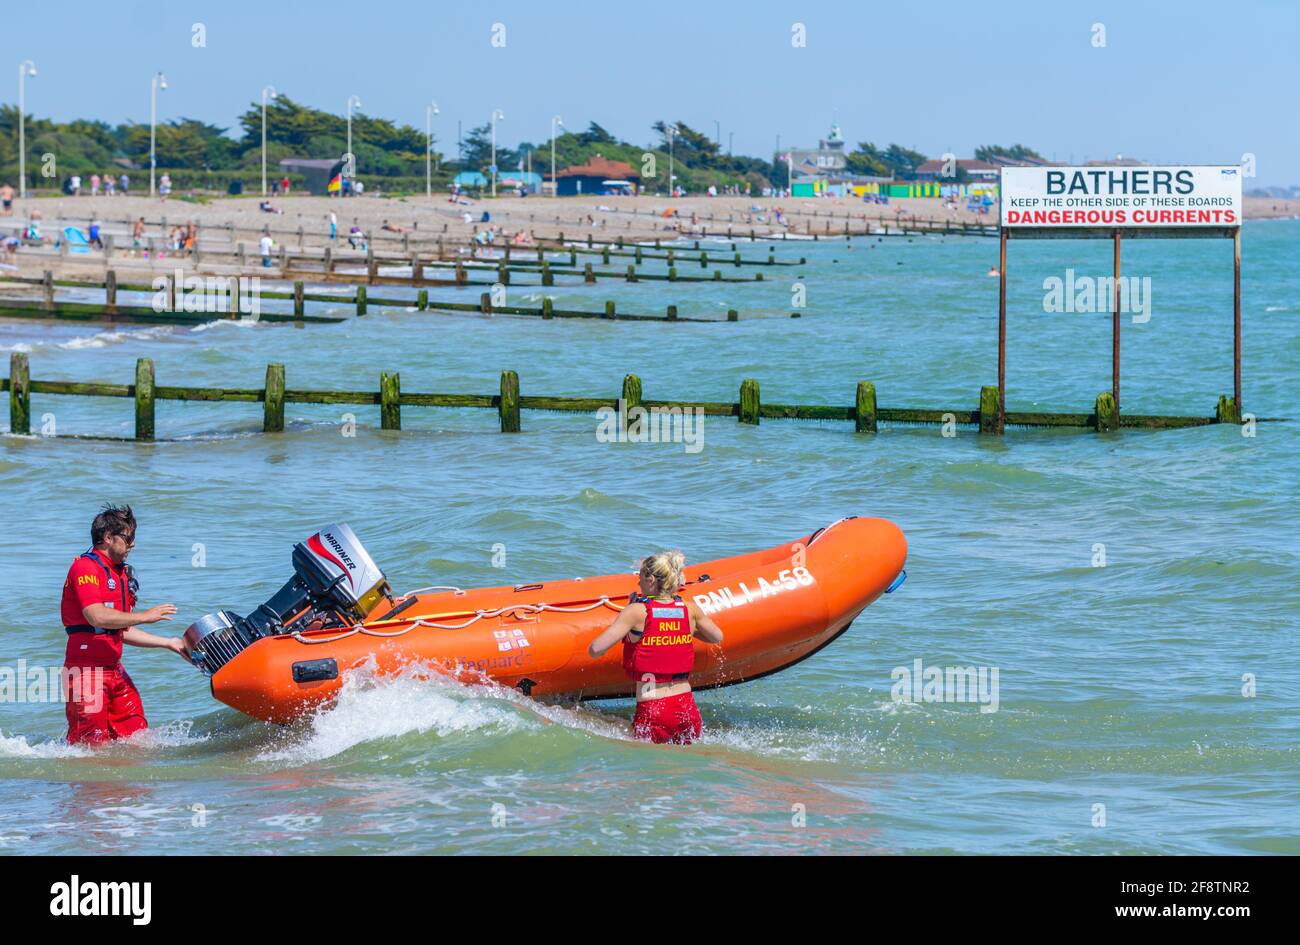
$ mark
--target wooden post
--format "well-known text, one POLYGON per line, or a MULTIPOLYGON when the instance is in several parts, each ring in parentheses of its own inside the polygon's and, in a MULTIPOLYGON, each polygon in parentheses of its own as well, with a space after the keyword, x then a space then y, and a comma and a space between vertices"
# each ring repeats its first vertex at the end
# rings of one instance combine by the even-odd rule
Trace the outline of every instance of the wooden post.
POLYGON ((117 310, 117 278, 115 270, 110 269, 106 272, 105 289, 105 309, 108 314, 115 314, 117 310))
POLYGON ((677 320, 678 316, 677 305, 667 305, 666 320, 677 320))
POLYGON ((367 312, 367 290, 365 286, 358 286, 356 290, 355 300, 356 308, 356 314, 363 317, 367 312))
POLYGON ((675 267, 670 266, 668 269, 668 281, 676 281, 677 277, 677 271, 675 267))
POLYGON ((1111 432, 1118 429, 1119 423, 1117 404, 1114 397, 1113 392, 1103 392, 1098 395, 1095 402, 1094 423, 1094 430, 1099 433, 1104 432, 1111 432))
POLYGON ((597 281, 591 263, 587 262, 584 267, 584 283, 589 284, 593 284, 597 281))
POLYGON ((643 256, 642 247, 638 244, 635 248, 635 252, 634 257, 635 261, 635 265, 640 266, 643 262, 643 256))
POLYGON ((10 432, 19 435, 30 435, 30 383, 28 354, 20 352, 12 352, 10 360, 9 404, 10 414, 10 432))
POLYGON ((424 265, 418 255, 414 255, 411 260, 412 274, 412 280, 417 283, 422 283, 424 280, 424 273, 423 275, 424 265))
POLYGON ((333 272, 334 263, 333 262, 332 247, 327 245, 324 250, 324 272, 328 274, 333 272))
POLYGON ((154 367, 151 359, 141 358, 137 361, 135 385, 135 439, 140 440, 153 440, 155 435, 154 367))
POLYGON ((499 411, 501 433, 520 432, 521 428, 520 419, 520 396, 519 379, 517 373, 512 370, 502 371, 500 386, 499 411))
POLYGON ((400 375, 397 371, 392 373, 382 372, 380 378, 381 424, 381 429, 390 430, 401 430, 400 405, 400 375))
POLYGON ((549 319, 553 318, 553 300, 549 297, 544 297, 542 301, 542 319, 549 319))
POLYGON ((304 301, 305 287, 303 281, 295 281, 293 285, 293 312, 295 316, 303 316, 305 312, 305 299, 304 301))
POLYGON ((1234 231, 1233 239, 1234 253, 1234 348, 1233 357, 1234 373, 1233 402, 1238 423, 1240 421, 1242 409, 1241 372, 1241 328, 1242 324, 1241 313, 1241 230, 1239 225, 1234 231))
POLYGON ((727 311, 727 321, 732 322, 738 321, 738 314, 737 310, 732 309, 727 311))
POLYGON ((745 379, 741 382, 739 397, 739 422, 756 425, 760 423, 760 399, 759 382, 755 379, 745 379))
POLYGON ((504 260, 498 263, 498 282, 503 285, 510 285, 510 274, 508 269, 504 260))
POLYGON ((701 268, 708 268, 708 261, 707 252, 701 252, 700 259, 700 264, 701 268))
POLYGON ((50 269, 43 272, 43 294, 45 307, 51 309, 54 307, 54 286, 53 273, 50 269))
POLYGON ((981 432, 992 432, 1001 433, 1005 425, 1005 406, 1006 390, 1005 383, 1006 337, 1007 244, 1010 232, 1003 227, 1000 232, 999 295, 997 408, 999 412, 995 430, 985 431, 983 416, 981 416, 981 432))
POLYGON ((997 387, 989 386, 981 387, 979 417, 981 434, 1003 435, 1005 426, 1005 413, 1002 406, 1000 392, 997 387))
POLYGON ((1113 258, 1114 272, 1112 324, 1112 394, 1116 419, 1120 409, 1120 326, 1121 322, 1120 305, 1121 255, 1121 233, 1117 228, 1113 234, 1113 258))
POLYGON ((178 281, 174 273, 166 277, 166 286, 168 305, 168 311, 175 312, 181 310, 178 306, 178 296, 183 297, 183 286, 178 286, 178 281))
POLYGON ((626 278, 629 283, 633 283, 637 282, 636 267, 632 264, 628 264, 626 278))
POLYGON ((629 374, 624 377, 622 389, 622 399, 624 403, 625 411, 630 412, 633 407, 640 407, 642 399, 642 382, 638 375, 629 374))
POLYGON ((1236 409, 1233 400, 1226 395, 1220 395, 1216 408, 1216 414, 1215 418, 1217 423, 1225 423, 1240 424, 1241 420, 1241 416, 1240 411, 1236 409))
POLYGON ((269 363, 266 370, 264 396, 264 432, 284 432, 285 378, 285 369, 282 363, 269 363))
POLYGON ((428 309, 428 289, 421 288, 417 294, 417 310, 424 311, 428 309))
POLYGON ((485 292, 480 294, 480 312, 483 314, 491 315, 493 310, 490 292, 485 292))
POLYGON ((549 262, 544 260, 541 265, 541 284, 544 286, 554 286, 554 276, 550 269, 549 262))
POLYGON ((467 278, 465 269, 463 259, 457 257, 455 271, 455 277, 456 283, 460 286, 464 286, 467 282, 467 278))
POLYGON ((869 381, 861 381, 857 384, 855 406, 855 431, 861 433, 866 432, 877 433, 877 412, 876 391, 873 383, 869 381))
POLYGON ((238 265, 241 270, 246 268, 246 259, 245 244, 241 242, 237 244, 237 249, 238 265))
POLYGON ((377 261, 373 254, 373 246, 369 246, 367 252, 368 252, 367 267, 367 283, 373 285, 377 275, 377 261))
POLYGON ((615 316, 615 302, 612 300, 607 300, 605 303, 604 317, 608 319, 613 319, 615 316))

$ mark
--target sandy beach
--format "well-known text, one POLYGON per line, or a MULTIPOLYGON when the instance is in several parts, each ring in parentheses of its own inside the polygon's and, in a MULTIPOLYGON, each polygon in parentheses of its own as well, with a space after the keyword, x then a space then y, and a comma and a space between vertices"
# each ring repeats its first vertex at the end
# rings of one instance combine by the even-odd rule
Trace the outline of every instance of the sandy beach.
MULTIPOLYGON (((196 223, 202 245, 228 246, 242 241, 254 255, 261 229, 269 227, 276 244, 298 249, 297 231, 302 228, 304 248, 318 250, 328 243, 329 213, 338 217, 336 247, 344 248, 350 228, 359 226, 379 253, 393 254, 441 237, 450 244, 465 242, 489 226, 502 238, 527 246, 536 238, 592 236, 597 240, 724 236, 746 238, 751 230, 761 239, 780 234, 834 236, 842 233, 846 219, 854 229, 896 225, 900 219, 996 225, 996 208, 986 215, 968 211, 963 203, 953 208, 936 198, 894 198, 886 206, 847 198, 810 199, 690 196, 673 199, 652 196, 554 198, 538 196, 451 201, 446 193, 431 197, 368 195, 345 199, 295 195, 271 197, 274 213, 261 210, 257 196, 184 199, 135 196, 38 197, 16 202, 12 215, 0 218, 0 233, 13 234, 25 223, 31 210, 39 210, 43 234, 49 242, 65 225, 86 231, 92 219, 98 219, 105 234, 114 236, 117 256, 125 256, 131 221, 144 216, 147 236, 161 240, 171 228, 196 223)), ((21 271, 54 267, 57 274, 103 265, 103 256, 57 257, 45 250, 19 249, 16 262, 21 271)), ((1246 197, 1246 217, 1252 219, 1300 216, 1300 201, 1246 197)))

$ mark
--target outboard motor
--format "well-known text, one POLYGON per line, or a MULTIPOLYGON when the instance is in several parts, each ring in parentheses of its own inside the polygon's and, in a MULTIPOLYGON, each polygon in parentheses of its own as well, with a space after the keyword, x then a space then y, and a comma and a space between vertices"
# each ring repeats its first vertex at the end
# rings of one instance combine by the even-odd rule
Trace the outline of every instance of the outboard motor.
POLYGON ((391 599, 386 578, 347 524, 325 527, 302 543, 295 545, 292 554, 294 576, 272 597, 245 618, 223 609, 192 623, 183 637, 193 663, 210 677, 243 650, 262 637, 301 631, 349 626, 364 619, 383 598, 391 599))

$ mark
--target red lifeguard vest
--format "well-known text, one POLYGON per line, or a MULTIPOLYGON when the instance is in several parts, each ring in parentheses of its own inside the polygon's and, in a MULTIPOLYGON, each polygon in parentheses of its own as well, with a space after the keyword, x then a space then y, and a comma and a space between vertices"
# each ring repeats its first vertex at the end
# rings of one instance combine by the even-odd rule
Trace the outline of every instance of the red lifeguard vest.
POLYGON ((623 654, 624 669, 630 679, 640 681, 647 675, 652 675, 657 683, 687 678, 693 669, 695 651, 688 606, 677 596, 670 603, 633 595, 632 602, 641 603, 646 607, 645 629, 638 640, 625 639, 623 654))

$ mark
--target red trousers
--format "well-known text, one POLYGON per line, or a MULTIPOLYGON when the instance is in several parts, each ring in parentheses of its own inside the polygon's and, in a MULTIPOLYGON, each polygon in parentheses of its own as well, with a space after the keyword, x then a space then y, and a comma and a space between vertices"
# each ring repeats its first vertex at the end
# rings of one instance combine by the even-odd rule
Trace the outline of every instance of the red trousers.
POLYGON ((69 743, 97 743, 129 736, 148 727, 139 692, 126 672, 119 663, 116 667, 65 667, 67 683, 65 710, 68 723, 67 739, 69 743))
POLYGON ((633 734, 637 738, 658 743, 689 744, 701 736, 702 720, 690 690, 680 694, 656 699, 648 699, 637 703, 633 724, 633 734))

